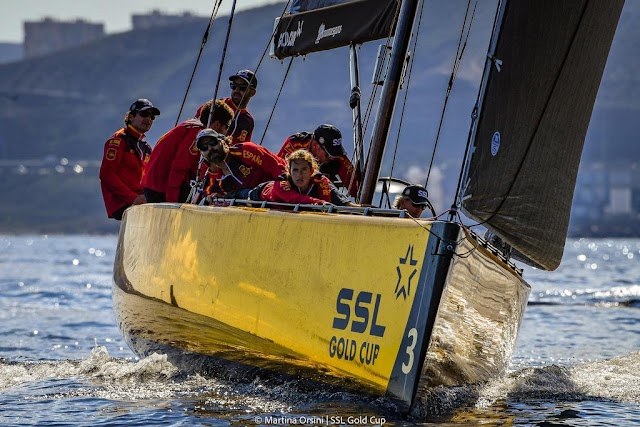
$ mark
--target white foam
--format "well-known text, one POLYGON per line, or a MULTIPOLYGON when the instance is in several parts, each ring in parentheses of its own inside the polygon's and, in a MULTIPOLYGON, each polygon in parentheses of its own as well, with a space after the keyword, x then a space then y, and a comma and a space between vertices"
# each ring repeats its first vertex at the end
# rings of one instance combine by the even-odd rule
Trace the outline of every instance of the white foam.
POLYGON ((609 400, 625 403, 640 403, 640 370, 640 351, 606 360, 585 362, 569 366, 552 365, 543 367, 521 369, 504 377, 497 378, 482 385, 471 385, 451 387, 437 387, 430 390, 416 406, 414 415, 427 414, 431 415, 452 413, 458 408, 471 406, 480 409, 490 407, 503 400, 526 402, 533 400, 542 400, 546 402, 560 402, 581 400, 609 400))
POLYGON ((635 352, 628 355, 617 357, 607 360, 591 362, 577 365, 571 369, 571 379, 575 382, 576 386, 586 394, 595 397, 605 398, 623 402, 636 403, 640 403, 640 372, 638 368, 640 365, 640 352, 635 352))

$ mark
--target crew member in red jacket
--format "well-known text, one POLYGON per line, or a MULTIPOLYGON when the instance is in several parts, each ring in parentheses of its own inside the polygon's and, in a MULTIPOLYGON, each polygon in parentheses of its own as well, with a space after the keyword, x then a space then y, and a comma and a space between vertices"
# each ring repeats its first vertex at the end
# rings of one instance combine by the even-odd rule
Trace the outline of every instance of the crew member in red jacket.
MULTIPOLYGON (((196 145, 196 135, 205 127, 204 123, 208 121, 212 102, 208 101, 201 109, 199 118, 190 119, 176 126, 160 138, 153 149, 142 182, 145 196, 148 202, 186 202, 190 191, 190 181, 196 178, 200 156, 200 152, 196 145)), ((230 126, 233 115, 232 109, 221 100, 216 100, 211 117, 211 128, 217 132, 225 134, 230 126)))
MULTIPOLYGON (((229 77, 231 92, 231 96, 222 100, 234 111, 234 116, 231 125, 225 135, 230 136, 232 145, 243 142, 251 141, 254 127, 254 118, 247 109, 248 104, 252 97, 256 94, 257 88, 257 80, 254 73, 249 70, 241 70, 229 77)), ((200 116, 201 106, 196 113, 196 117, 200 116)), ((207 121, 202 122, 207 126, 207 121)))
POLYGON ((359 206, 350 202, 347 196, 340 193, 333 183, 324 175, 318 172, 318 164, 314 156, 306 150, 301 149, 294 152, 287 157, 287 172, 279 176, 273 181, 263 183, 252 189, 242 189, 227 193, 224 198, 246 199, 260 201, 266 201, 296 204, 332 204, 342 206, 359 206))
POLYGON ((341 133, 335 126, 328 124, 322 124, 313 133, 303 132, 297 133, 286 139, 277 155, 283 159, 295 151, 300 149, 304 149, 312 153, 320 165, 320 172, 328 176, 330 180, 338 187, 348 187, 348 192, 352 197, 356 198, 359 186, 359 174, 350 161, 342 145, 342 137, 341 133))
POLYGON ((273 180, 285 171, 286 167, 284 160, 276 156, 267 149, 252 142, 239 143, 229 147, 230 138, 218 133, 211 129, 205 129, 198 134, 196 142, 208 166, 204 186, 204 194, 219 197, 223 196, 229 192, 244 188, 252 188, 263 182, 273 180))
POLYGON ((146 203, 141 182, 145 165, 148 163, 151 152, 151 148, 145 140, 145 132, 149 131, 156 116, 160 115, 160 110, 153 106, 149 99, 138 99, 131 106, 124 119, 125 126, 113 134, 105 144, 103 157, 100 170, 101 189, 108 217, 121 220, 124 212, 129 206, 146 203))
POLYGON ((294 152, 287 157, 287 172, 276 179, 264 185, 260 193, 260 199, 268 201, 301 204, 324 204, 351 205, 346 196, 342 195, 326 176, 318 172, 318 164, 315 158, 309 151, 301 149, 294 152))

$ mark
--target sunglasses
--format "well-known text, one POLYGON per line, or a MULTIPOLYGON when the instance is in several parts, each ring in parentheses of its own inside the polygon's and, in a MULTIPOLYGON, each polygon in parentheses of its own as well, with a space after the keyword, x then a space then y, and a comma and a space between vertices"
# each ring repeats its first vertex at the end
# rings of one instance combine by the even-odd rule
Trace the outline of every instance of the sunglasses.
POLYGON ((201 151, 208 151, 211 147, 223 142, 223 141, 216 138, 206 137, 204 137, 199 140, 198 140, 196 144, 197 148, 201 151))
POLYGON ((245 84, 238 84, 234 82, 230 82, 230 87, 232 90, 236 90, 237 89, 241 91, 245 91, 247 90, 249 86, 245 84))
POLYGON ((156 116, 150 112, 148 111, 138 111, 138 113, 137 113, 140 117, 147 118, 151 118, 152 121, 155 120, 156 116))
POLYGON ((410 201, 411 205, 415 208, 420 208, 418 209, 424 210, 426 209, 426 205, 421 204, 417 204, 410 201))

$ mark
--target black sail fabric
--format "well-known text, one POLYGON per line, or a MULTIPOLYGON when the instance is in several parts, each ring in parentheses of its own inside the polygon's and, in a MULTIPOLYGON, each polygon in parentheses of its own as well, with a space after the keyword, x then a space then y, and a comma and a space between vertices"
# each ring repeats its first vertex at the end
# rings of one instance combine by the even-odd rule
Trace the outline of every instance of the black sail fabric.
POLYGON ((345 3, 354 0, 294 0, 291 2, 290 13, 297 13, 320 8, 331 6, 336 4, 345 3))
MULTIPOLYGON (((341 2, 326 7, 285 15, 276 22, 276 29, 274 33, 272 55, 280 59, 291 56, 302 55, 313 52, 331 49, 348 45, 353 42, 357 44, 390 36, 399 8, 399 0, 354 0, 341 2)), ((317 0, 317 5, 337 3, 333 1, 321 2, 317 0)), ((299 9, 308 5, 295 6, 299 9)))
POLYGON ((546 270, 558 268, 563 253, 576 178, 586 133, 609 51, 623 5, 625 0, 519 0, 507 2, 494 56, 501 64, 492 65, 483 99, 474 141, 475 145, 463 191, 463 209, 468 216, 482 223, 508 243, 530 264, 546 270))

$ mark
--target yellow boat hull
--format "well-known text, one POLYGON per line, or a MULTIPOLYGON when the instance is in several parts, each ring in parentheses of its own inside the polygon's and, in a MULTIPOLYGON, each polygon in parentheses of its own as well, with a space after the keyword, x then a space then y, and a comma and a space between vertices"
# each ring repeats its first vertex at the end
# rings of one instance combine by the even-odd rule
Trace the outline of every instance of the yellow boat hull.
MULTIPOLYGON (((323 382, 335 382, 370 393, 388 396, 407 408, 413 403, 421 377, 437 371, 436 363, 469 365, 467 358, 476 358, 472 349, 457 359, 429 340, 434 329, 440 340, 457 339, 442 332, 452 321, 437 310, 440 305, 476 316, 478 309, 464 306, 461 301, 469 296, 447 281, 458 258, 453 256, 460 233, 457 224, 355 215, 286 212, 266 209, 160 204, 129 208, 122 222, 114 271, 114 307, 119 324, 131 348, 142 356, 168 349, 243 366, 299 375, 323 382), (455 302, 446 290, 456 291, 455 302)), ((490 280, 492 289, 510 288, 518 301, 505 301, 504 336, 509 339, 500 355, 482 365, 474 374, 457 378, 481 380, 504 369, 512 351, 529 288, 507 265, 498 265, 500 281, 490 280)), ((449 383, 455 376, 440 374, 443 378, 431 378, 428 384, 449 383)), ((505 337, 494 337, 496 319, 488 332, 492 343, 505 337)), ((492 266, 497 265, 489 254, 475 251, 492 266)), ((484 320, 478 322, 481 328, 489 324, 484 320)), ((466 264, 460 270, 468 277, 466 264)))

